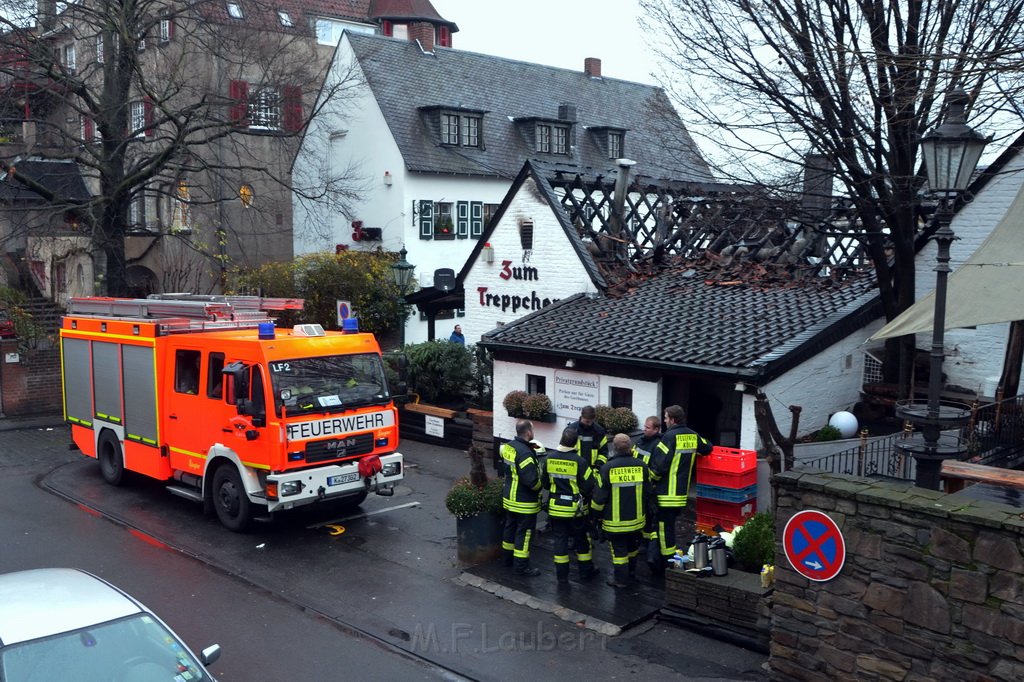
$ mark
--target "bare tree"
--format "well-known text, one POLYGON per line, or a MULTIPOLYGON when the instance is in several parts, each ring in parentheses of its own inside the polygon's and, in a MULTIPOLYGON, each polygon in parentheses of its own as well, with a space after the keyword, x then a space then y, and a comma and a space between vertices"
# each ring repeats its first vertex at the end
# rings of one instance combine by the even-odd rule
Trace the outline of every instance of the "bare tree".
MULTIPOLYGON (((665 61, 666 83, 691 134, 707 136, 719 153, 718 174, 739 181, 764 181, 768 175, 796 178, 799 172, 778 172, 780 167, 802 168, 808 153, 823 156, 854 210, 851 233, 837 237, 861 240, 876 272, 886 319, 894 318, 914 302, 914 243, 927 223, 920 209, 923 174, 919 159, 919 138, 941 118, 947 93, 954 87, 963 87, 974 100, 973 123, 1001 136, 1019 130, 1021 117, 1016 105, 1021 86, 1022 0, 663 0, 641 0, 646 28, 663 37, 660 52, 665 61)), ((904 387, 912 365, 913 336, 887 344, 886 377, 893 382, 897 376, 894 360, 899 356, 904 387)))
POLYGON ((33 18, 20 0, 0 0, 0 82, 6 106, 2 117, 27 123, 21 146, 5 148, 9 177, 39 197, 49 212, 51 232, 73 224, 77 234, 87 236, 108 294, 129 292, 128 266, 139 262, 154 268, 173 263, 180 273, 161 273, 165 283, 203 282, 205 289, 217 288, 231 264, 245 266, 292 256, 292 199, 329 200, 343 212, 357 195, 358 180, 348 168, 299 187, 292 181, 291 166, 301 136, 326 103, 348 98, 360 84, 356 77, 334 79, 329 89, 321 90, 333 48, 319 45, 309 24, 269 4, 163 0, 41 0, 33 18), (91 195, 72 199, 37 176, 20 172, 10 159, 17 150, 19 158, 60 159, 75 162, 91 195))

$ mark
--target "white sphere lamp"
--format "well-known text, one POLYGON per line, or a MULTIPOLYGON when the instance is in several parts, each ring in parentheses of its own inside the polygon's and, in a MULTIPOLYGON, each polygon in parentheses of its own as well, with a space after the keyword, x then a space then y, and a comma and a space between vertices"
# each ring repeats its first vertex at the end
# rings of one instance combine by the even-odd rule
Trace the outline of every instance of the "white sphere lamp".
POLYGON ((853 414, 847 411, 841 411, 833 414, 829 420, 829 425, 839 430, 842 438, 851 438, 856 435, 858 428, 858 420, 853 414))

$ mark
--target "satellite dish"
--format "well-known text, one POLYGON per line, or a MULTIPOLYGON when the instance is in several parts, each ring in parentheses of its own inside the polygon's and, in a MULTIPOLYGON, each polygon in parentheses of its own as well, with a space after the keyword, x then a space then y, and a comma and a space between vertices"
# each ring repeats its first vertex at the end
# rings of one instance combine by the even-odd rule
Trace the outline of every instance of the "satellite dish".
POLYGON ((446 293, 454 290, 456 283, 456 278, 454 270, 450 268, 435 269, 434 276, 434 287, 437 289, 446 293))

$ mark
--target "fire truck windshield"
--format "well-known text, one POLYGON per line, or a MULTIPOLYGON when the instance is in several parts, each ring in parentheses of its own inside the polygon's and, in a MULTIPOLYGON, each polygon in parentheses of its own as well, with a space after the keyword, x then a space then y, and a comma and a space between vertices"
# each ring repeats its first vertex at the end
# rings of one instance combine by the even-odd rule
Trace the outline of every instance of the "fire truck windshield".
POLYGON ((281 413, 282 406, 291 414, 318 412, 335 412, 362 406, 388 402, 390 398, 382 362, 378 355, 372 353, 328 356, 269 362, 277 414, 281 413))

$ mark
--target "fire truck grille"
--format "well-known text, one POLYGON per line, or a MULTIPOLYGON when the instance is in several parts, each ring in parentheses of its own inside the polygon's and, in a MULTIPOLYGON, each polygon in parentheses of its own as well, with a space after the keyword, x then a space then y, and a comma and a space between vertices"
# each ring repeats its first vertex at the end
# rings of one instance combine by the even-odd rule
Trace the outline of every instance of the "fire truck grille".
POLYGON ((373 433, 365 433, 336 439, 324 440, 308 443, 305 450, 305 462, 310 463, 362 455, 372 452, 374 446, 373 433))

